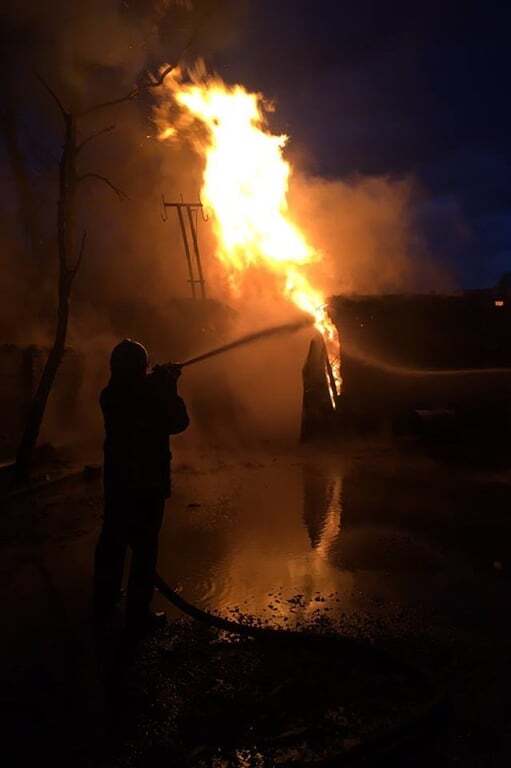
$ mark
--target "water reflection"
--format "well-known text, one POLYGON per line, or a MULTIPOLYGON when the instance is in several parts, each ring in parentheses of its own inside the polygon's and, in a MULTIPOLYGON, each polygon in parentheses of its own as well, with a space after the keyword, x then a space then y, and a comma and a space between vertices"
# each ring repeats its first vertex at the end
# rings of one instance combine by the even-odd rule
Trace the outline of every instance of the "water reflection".
POLYGON ((327 474, 318 468, 314 469, 305 465, 303 473, 303 519, 309 535, 312 549, 323 558, 327 558, 333 544, 341 532, 342 500, 343 476, 339 470, 335 473, 327 474))
POLYGON ((436 509, 442 510, 429 475, 413 472, 409 478, 401 467, 398 482, 394 463, 376 472, 362 463, 345 464, 340 457, 267 457, 243 461, 231 459, 211 469, 199 470, 190 467, 176 475, 176 497, 172 500, 162 538, 160 569, 171 585, 180 585, 187 598, 213 610, 227 611, 237 609, 288 623, 306 618, 319 609, 349 611, 383 592, 401 597, 431 591, 431 575, 445 570, 445 555, 424 529, 436 509))
POLYGON ((217 468, 214 472, 180 474, 176 484, 181 492, 170 507, 162 539, 161 571, 170 583, 181 585, 187 597, 215 610, 240 609, 291 623, 326 605, 322 597, 337 594, 349 599, 353 583, 353 574, 341 572, 329 562, 328 555, 341 533, 342 488, 343 480, 342 466, 324 470, 320 465, 301 460, 280 458, 266 463, 254 461, 217 468), (200 506, 191 508, 182 506, 191 493, 200 506))
POLYGON ((345 604, 349 599, 353 580, 352 574, 338 572, 332 565, 329 559, 329 553, 341 534, 343 471, 341 467, 324 468, 319 465, 306 463, 302 467, 302 511, 301 522, 308 534, 308 546, 301 557, 294 560, 291 565, 293 581, 301 598, 295 612, 299 620, 307 619, 320 608, 330 611, 329 599, 343 595, 345 604))
MULTIPOLYGON (((474 495, 474 482, 468 474, 463 483, 448 471, 437 467, 434 475, 430 462, 396 455, 379 455, 367 461, 352 457, 303 455, 282 457, 228 458, 213 467, 188 465, 175 474, 175 496, 170 503, 161 541, 160 572, 171 585, 179 586, 186 597, 200 606, 225 613, 236 609, 273 619, 288 626, 307 618, 319 609, 348 614, 389 610, 389 605, 438 605, 453 579, 471 568, 470 553, 481 550, 481 536, 477 536, 472 544, 470 521, 488 514, 488 491, 474 495)), ((495 502, 498 509, 508 508, 508 496, 503 496, 495 502)), ((489 555, 494 559, 494 544, 489 555)))

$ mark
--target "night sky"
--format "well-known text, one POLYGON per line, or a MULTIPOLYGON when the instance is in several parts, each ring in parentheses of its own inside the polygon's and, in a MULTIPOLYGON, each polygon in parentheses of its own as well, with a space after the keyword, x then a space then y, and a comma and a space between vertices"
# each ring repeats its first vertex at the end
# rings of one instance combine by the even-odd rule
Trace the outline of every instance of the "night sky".
POLYGON ((289 0, 261 0, 251 2, 235 45, 215 57, 213 66, 228 80, 241 80, 276 101, 278 109, 271 126, 291 134, 293 150, 305 158, 308 172, 345 179, 359 174, 414 177, 423 191, 414 215, 435 259, 449 263, 464 286, 492 285, 503 271, 511 269, 511 205, 508 180, 511 156, 511 123, 509 100, 511 9, 506 3, 402 3, 289 0))
MULTIPOLYGON (((56 164, 61 142, 61 127, 52 105, 33 75, 38 70, 71 102, 95 103, 124 92, 148 69, 153 71, 180 52, 194 22, 189 8, 211 7, 195 44, 188 52, 189 63, 203 55, 209 69, 218 72, 228 83, 240 82, 274 101, 278 110, 270 116, 270 128, 292 137, 286 150, 299 169, 309 174, 346 181, 362 176, 412 180, 415 191, 411 222, 430 259, 453 277, 452 285, 471 287, 494 285, 503 272, 511 270, 511 205, 508 180, 511 163, 511 116, 509 90, 511 23, 511 5, 492 2, 375 2, 368 0, 202 0, 194 5, 158 3, 153 0, 54 0, 61 11, 50 16, 38 0, 22 0, 10 7, 0 25, 5 104, 14 103, 22 148, 35 177, 56 164), (162 22, 155 9, 169 9, 168 24, 162 22)), ((130 187, 131 181, 118 172, 128 165, 123 155, 111 169, 100 150, 106 143, 97 145, 98 156, 91 160, 130 187)), ((118 153, 130 153, 127 117, 112 115, 119 125, 118 153)), ((11 207, 15 198, 10 188, 3 196, 4 209, 11 207)), ((137 179, 152 169, 139 167, 133 174, 137 179)), ((150 116, 150 101, 147 97, 144 109, 150 116)))

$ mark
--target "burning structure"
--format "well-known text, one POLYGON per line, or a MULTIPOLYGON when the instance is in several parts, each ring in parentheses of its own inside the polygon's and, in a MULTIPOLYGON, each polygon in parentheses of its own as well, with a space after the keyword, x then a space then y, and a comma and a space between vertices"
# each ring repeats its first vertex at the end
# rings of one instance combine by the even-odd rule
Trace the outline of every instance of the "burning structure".
POLYGON ((311 316, 318 335, 311 343, 304 369, 304 393, 301 435, 303 440, 330 430, 353 426, 356 430, 390 421, 394 426, 419 413, 487 410, 490 404, 503 410, 509 400, 511 378, 503 369, 511 365, 511 352, 505 340, 510 338, 509 287, 505 282, 495 291, 449 295, 416 295, 344 296, 333 299, 327 309, 327 292, 315 268, 327 257, 311 244, 288 210, 288 185, 292 167, 282 154, 288 137, 269 132, 264 112, 270 108, 260 93, 250 93, 241 85, 229 86, 199 66, 185 76, 179 69, 172 70, 163 81, 156 118, 161 141, 188 140, 204 162, 200 204, 210 213, 215 239, 215 258, 221 266, 230 296, 243 306, 271 295, 277 303, 290 305, 311 316), (340 341, 342 337, 342 381, 340 341))
POLYGON ((323 257, 308 241, 289 213, 287 196, 291 167, 282 154, 288 137, 270 133, 265 124, 265 104, 261 94, 251 93, 240 85, 228 86, 218 78, 209 76, 198 66, 185 83, 179 69, 174 70, 164 79, 161 102, 156 112, 160 140, 166 141, 186 136, 204 162, 201 202, 211 213, 216 243, 216 257, 222 265, 231 295, 244 302, 257 292, 269 293, 311 316, 325 350, 323 378, 327 385, 332 408, 336 408, 341 383, 339 341, 336 328, 328 314, 325 294, 314 281, 313 268, 323 257), (175 117, 176 106, 180 113, 175 117))
MULTIPOLYGON (((192 293, 202 303, 200 308, 181 302, 187 321, 177 324, 182 344, 164 352, 180 360, 196 351, 197 336, 202 336, 198 346, 213 346, 224 339, 209 338, 210 320, 222 316, 224 303, 206 299, 205 281, 197 240, 197 227, 193 217, 201 210, 210 221, 216 278, 223 282, 223 295, 251 325, 236 329, 236 335, 262 327, 295 322, 297 312, 311 318, 316 331, 305 362, 301 433, 303 440, 326 431, 377 425, 389 420, 394 424, 420 411, 467 409, 471 403, 485 401, 505 407, 509 393, 509 377, 501 371, 510 363, 505 339, 509 337, 509 285, 504 281, 497 292, 450 295, 343 296, 327 301, 337 287, 325 279, 325 264, 335 255, 317 247, 290 211, 288 196, 292 168, 284 153, 288 136, 271 133, 265 115, 271 108, 260 93, 251 93, 241 85, 229 86, 199 66, 187 73, 167 67, 155 91, 158 95, 155 117, 160 141, 186 141, 201 160, 200 198, 193 203, 163 201, 164 210, 176 207, 185 247, 192 293), (486 367, 500 370, 481 372, 486 367), (192 349, 186 343, 193 336, 192 349), (181 333, 181 324, 190 331, 181 333)), ((131 332, 123 316, 123 331, 135 335, 144 327, 132 304, 125 315, 137 320, 131 332)), ((148 337, 149 345, 156 350, 158 339, 148 337)), ((167 325, 170 311, 161 319, 167 325)), ((220 325, 228 324, 226 315, 220 325)))
MULTIPOLYGON (((509 279, 493 292, 481 291, 449 296, 431 295, 344 295, 327 302, 336 287, 325 280, 323 266, 333 254, 325 253, 313 244, 289 210, 288 191, 292 169, 284 154, 287 136, 272 134, 266 123, 266 112, 271 109, 261 94, 248 92, 242 85, 228 86, 218 77, 209 76, 200 66, 188 73, 168 68, 157 90, 160 99, 154 113, 161 142, 182 140, 191 145, 202 161, 200 198, 193 203, 163 201, 164 208, 176 208, 186 251, 192 295, 201 300, 201 308, 184 301, 174 303, 177 315, 187 319, 174 323, 183 343, 165 351, 179 360, 197 350, 186 347, 189 339, 215 345, 218 327, 221 336, 229 322, 222 303, 206 298, 205 282, 197 242, 197 225, 192 217, 202 210, 209 217, 214 238, 214 260, 229 297, 243 314, 259 303, 258 321, 264 326, 294 321, 297 310, 312 319, 316 333, 310 345, 304 369, 304 391, 301 433, 303 440, 326 431, 375 426, 385 422, 402 423, 412 414, 438 411, 469 410, 476 403, 505 409, 509 400, 509 376, 502 370, 510 365, 508 344, 510 319, 509 279), (340 342, 342 338, 342 380, 340 342), (185 232, 188 221, 190 240, 185 232), (271 316, 264 313, 271 306, 271 316)), ((123 313, 122 326, 129 333, 127 315, 133 318, 133 336, 144 326, 131 301, 129 311, 123 313)), ((149 338, 150 347, 157 348, 157 338, 149 338)), ((159 331, 161 323, 146 323, 159 331)), ((171 310, 161 319, 167 325, 171 310)), ((148 315, 144 305, 140 315, 148 315)))

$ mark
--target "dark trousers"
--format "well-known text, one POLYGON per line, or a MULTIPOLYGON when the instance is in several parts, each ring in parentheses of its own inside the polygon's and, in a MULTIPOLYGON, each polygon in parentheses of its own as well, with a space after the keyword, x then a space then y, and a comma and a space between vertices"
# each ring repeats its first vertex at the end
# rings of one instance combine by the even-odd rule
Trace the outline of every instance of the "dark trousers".
POLYGON ((127 624, 137 624, 147 618, 154 589, 154 577, 157 561, 159 532, 161 527, 165 502, 164 496, 156 491, 137 491, 106 493, 103 527, 97 544, 95 556, 94 591, 94 610, 97 618, 103 618, 111 614, 120 597, 124 566, 128 545, 132 552, 131 567, 129 577, 127 599, 127 624))

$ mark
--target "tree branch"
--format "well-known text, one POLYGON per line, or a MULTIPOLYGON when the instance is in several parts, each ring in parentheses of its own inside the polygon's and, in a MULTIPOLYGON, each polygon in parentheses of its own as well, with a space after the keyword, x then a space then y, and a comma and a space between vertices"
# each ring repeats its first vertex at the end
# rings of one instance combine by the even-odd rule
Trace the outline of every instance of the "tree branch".
POLYGON ((193 44, 201 28, 209 14, 210 13, 204 12, 202 18, 192 31, 188 40, 178 56, 174 64, 168 65, 166 66, 157 79, 152 79, 146 83, 146 88, 156 88, 161 86, 166 78, 173 69, 177 67, 187 52, 193 44))
POLYGON ((80 152, 83 148, 85 146, 90 142, 102 135, 114 131, 116 126, 113 124, 108 126, 107 126, 94 132, 86 138, 80 143, 78 145, 76 149, 76 153, 80 152))
POLYGON ((142 86, 136 86, 128 93, 116 99, 100 103, 92 106, 77 115, 79 117, 83 117, 95 112, 133 100, 138 97, 141 91, 150 88, 155 88, 161 86, 168 75, 180 62, 184 56, 193 44, 197 36, 209 13, 204 13, 200 22, 193 30, 187 42, 176 59, 175 63, 166 67, 157 79, 148 81, 142 86))
MULTIPOLYGON (((146 84, 146 88, 155 88, 161 86, 168 75, 178 64, 167 65, 163 70, 158 78, 149 80, 146 84)), ((178 58, 178 63, 180 59, 183 54, 178 58)))
POLYGON ((90 172, 77 177, 76 181, 79 183, 89 178, 91 179, 95 179, 104 183, 117 195, 120 200, 128 199, 128 196, 120 189, 115 185, 106 177, 102 175, 95 173, 90 172))
POLYGON ((55 92, 39 73, 36 72, 36 76, 39 81, 51 96, 54 100, 58 107, 65 121, 69 118, 70 113, 65 110, 64 106, 55 92))
POLYGON ((77 117, 83 117, 95 112, 130 101, 136 98, 140 92, 140 88, 138 87, 133 88, 129 93, 121 97, 94 105, 88 109, 78 113, 77 117))
POLYGON ((73 281, 81 265, 85 248, 86 241, 87 237, 87 232, 86 229, 83 233, 80 248, 79 254, 74 267, 69 270, 71 278, 73 281))

